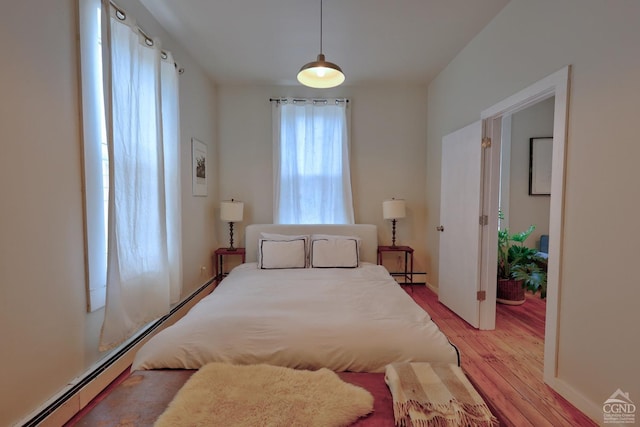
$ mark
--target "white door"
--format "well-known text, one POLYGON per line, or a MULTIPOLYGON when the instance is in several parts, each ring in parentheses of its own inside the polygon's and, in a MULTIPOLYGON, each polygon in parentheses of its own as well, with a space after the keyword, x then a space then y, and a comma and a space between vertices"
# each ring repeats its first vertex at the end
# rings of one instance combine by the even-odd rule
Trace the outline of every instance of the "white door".
POLYGON ((478 328, 480 320, 478 294, 480 288, 481 200, 482 176, 482 122, 478 121, 443 137, 442 144, 441 183, 441 202, 439 234, 439 300, 471 325, 478 328))

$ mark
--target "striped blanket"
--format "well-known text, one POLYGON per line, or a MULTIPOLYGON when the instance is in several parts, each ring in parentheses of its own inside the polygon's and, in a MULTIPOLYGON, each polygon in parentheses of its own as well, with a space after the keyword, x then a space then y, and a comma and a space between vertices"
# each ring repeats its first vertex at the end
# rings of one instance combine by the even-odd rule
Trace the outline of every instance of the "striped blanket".
POLYGON ((395 363, 386 366, 385 379, 393 398, 394 414, 396 427, 426 427, 465 426, 490 427, 497 426, 498 422, 480 396, 457 365, 451 364, 419 363, 395 363))

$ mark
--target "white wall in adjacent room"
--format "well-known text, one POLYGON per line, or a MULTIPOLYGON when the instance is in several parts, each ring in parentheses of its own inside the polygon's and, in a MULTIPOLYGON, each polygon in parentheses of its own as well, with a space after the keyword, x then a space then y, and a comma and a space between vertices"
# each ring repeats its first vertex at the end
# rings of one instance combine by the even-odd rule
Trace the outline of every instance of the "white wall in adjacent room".
POLYGON ((511 136, 510 192, 508 221, 510 232, 518 232, 526 230, 531 224, 537 227, 525 243, 528 247, 537 248, 541 234, 549 234, 549 219, 550 197, 545 195, 529 195, 530 138, 539 137, 551 137, 553 133, 554 98, 552 97, 512 115, 511 136))

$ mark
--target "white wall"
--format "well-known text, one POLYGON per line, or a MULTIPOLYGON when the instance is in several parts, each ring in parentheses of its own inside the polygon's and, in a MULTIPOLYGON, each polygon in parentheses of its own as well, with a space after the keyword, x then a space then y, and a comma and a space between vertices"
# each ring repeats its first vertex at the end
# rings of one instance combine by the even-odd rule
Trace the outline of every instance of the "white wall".
POLYGON ((534 248, 538 247, 540 235, 549 233, 549 219, 550 197, 542 195, 529 195, 530 138, 537 137, 553 136, 554 97, 552 97, 512 115, 510 185, 508 225, 511 232, 518 232, 526 230, 532 223, 536 228, 524 245, 534 248))
POLYGON ((638 338, 640 288, 633 266, 637 261, 637 238, 640 234, 638 184, 640 180, 638 132, 638 95, 640 91, 640 30, 640 2, 620 0, 613 3, 596 0, 512 0, 500 13, 446 68, 429 86, 427 168, 427 248, 432 257, 432 280, 437 283, 437 234, 433 231, 439 220, 440 148, 442 136, 479 118, 481 111, 567 65, 572 64, 566 166, 564 235, 560 285, 558 351, 558 385, 584 410, 601 421, 601 404, 619 387, 637 402, 640 397, 640 342, 638 338))
MULTIPOLYGON (((2 341, 0 348, 0 425, 9 425, 25 417, 104 355, 96 351, 103 310, 87 315, 85 285, 78 60, 76 49, 76 0, 24 0, 4 4, 0 17, 0 48, 4 58, 0 76, 0 333, 2 341)), ((215 179, 208 198, 191 198, 190 163, 190 137, 195 135, 215 148, 215 90, 209 79, 180 46, 175 45, 135 0, 117 2, 135 15, 147 33, 159 36, 187 71, 180 77, 182 131, 183 236, 184 295, 203 283, 211 274, 211 251, 216 245, 213 224, 213 207, 216 196, 215 179), (209 269, 205 276, 199 272, 203 264, 209 269)))
MULTIPOLYGON (((324 91, 320 91, 301 87, 253 86, 219 86, 219 126, 220 186, 222 199, 236 198, 245 202, 245 217, 234 236, 242 240, 244 226, 251 223, 271 223, 273 207, 272 139, 270 99, 284 96, 307 97, 346 97, 350 98, 351 118, 351 169, 356 223, 372 223, 378 225, 381 244, 391 244, 391 224, 382 218, 382 201, 391 197, 404 198, 407 202, 407 218, 399 221, 397 227, 397 243, 415 247, 415 271, 423 271, 426 265, 424 240, 425 226, 425 154, 427 103, 426 86, 390 84, 381 86, 353 87, 346 86, 324 91)), ((227 239, 228 226, 219 222, 217 230, 227 239)))

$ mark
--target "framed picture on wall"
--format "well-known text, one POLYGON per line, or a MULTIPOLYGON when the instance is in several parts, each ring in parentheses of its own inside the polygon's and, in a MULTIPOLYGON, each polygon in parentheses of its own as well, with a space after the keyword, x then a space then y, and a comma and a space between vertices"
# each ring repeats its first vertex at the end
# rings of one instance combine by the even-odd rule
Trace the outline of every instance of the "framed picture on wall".
POLYGON ((553 146, 553 137, 541 137, 539 138, 530 138, 530 151, 529 174, 529 195, 551 195, 552 158, 553 146))
POLYGON ((193 196, 207 196, 207 145, 195 138, 192 138, 192 192, 193 196))

